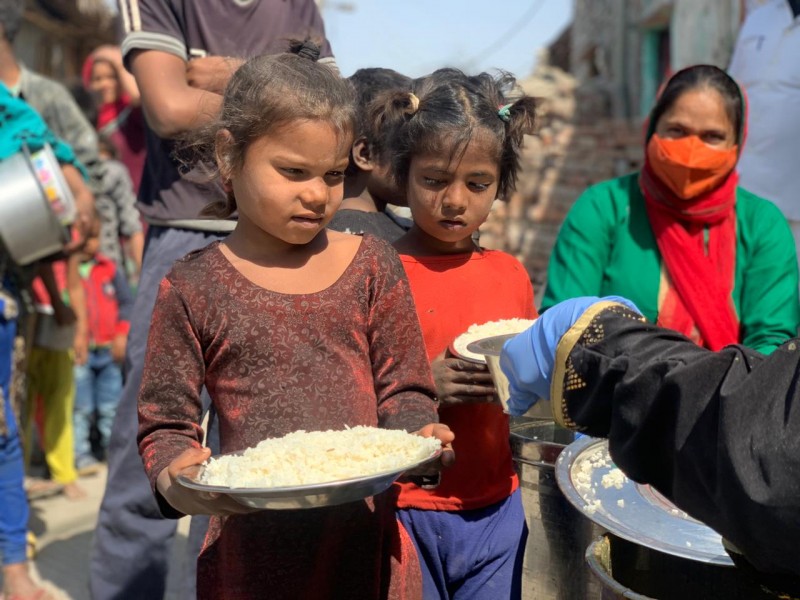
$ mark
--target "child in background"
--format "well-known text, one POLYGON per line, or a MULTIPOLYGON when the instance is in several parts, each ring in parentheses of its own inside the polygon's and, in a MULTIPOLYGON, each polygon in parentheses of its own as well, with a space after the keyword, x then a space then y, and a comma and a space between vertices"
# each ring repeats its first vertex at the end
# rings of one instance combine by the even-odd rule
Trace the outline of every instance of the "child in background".
POLYGON ((35 331, 27 366, 28 382, 25 428, 26 452, 26 466, 31 457, 34 421, 38 426, 39 436, 52 482, 33 481, 26 490, 31 499, 45 495, 60 488, 68 499, 76 500, 85 497, 85 492, 77 482, 78 476, 74 467, 73 414, 75 390, 73 366, 85 362, 88 342, 85 298, 78 274, 78 257, 73 254, 70 258, 42 265, 39 276, 33 283, 32 288, 36 312, 35 331))
POLYGON ((411 89, 411 79, 391 69, 379 68, 367 68, 358 70, 348 78, 356 92, 357 122, 358 132, 352 147, 344 188, 344 200, 329 224, 330 229, 356 234, 370 233, 393 243, 407 231, 393 220, 387 210, 387 204, 404 205, 406 200, 391 177, 390 162, 384 148, 385 132, 379 127, 375 127, 368 115, 368 108, 375 96, 394 90, 407 91, 411 89))
POLYGON ((491 376, 485 366, 454 357, 448 349, 454 339, 473 324, 508 318, 536 318, 532 286, 525 268, 509 254, 478 248, 471 237, 487 217, 495 197, 505 198, 514 187, 523 135, 533 133, 535 100, 526 96, 508 104, 504 93, 515 84, 510 76, 493 77, 486 73, 470 77, 454 69, 441 69, 414 85, 414 93, 396 92, 375 101, 372 111, 376 124, 393 132, 387 146, 397 183, 404 189, 414 222, 409 232, 395 243, 409 279, 437 388, 441 422, 449 425, 456 437, 457 463, 441 475, 441 484, 433 490, 404 481, 398 503, 400 518, 416 543, 422 564, 425 598, 487 599, 520 598, 522 561, 527 532, 518 481, 510 453, 508 416, 495 399, 491 376))
POLYGON ((99 252, 119 266, 128 277, 131 283, 137 282, 141 270, 144 244, 144 236, 141 217, 136 205, 136 196, 127 168, 117 158, 117 148, 110 137, 100 134, 98 138, 98 156, 104 164, 104 172, 102 182, 103 193, 96 198, 96 205, 101 221, 99 252))
POLYGON ((198 598, 393 598, 422 597, 416 552, 397 520, 392 491, 362 501, 311 510, 253 511, 225 497, 197 493, 175 482, 181 469, 204 462, 211 452, 202 446, 200 389, 206 386, 219 418, 221 452, 234 452, 297 430, 340 430, 348 426, 367 425, 416 431, 449 444, 453 434, 437 423, 433 384, 408 284, 396 254, 386 242, 371 236, 357 237, 325 229, 342 200, 343 182, 355 128, 351 88, 328 67, 316 62, 320 50, 311 42, 293 43, 294 53, 256 57, 237 70, 227 87, 218 121, 207 128, 194 148, 206 149, 206 165, 215 159, 228 197, 223 206, 212 205, 207 212, 223 218, 238 210, 237 226, 229 236, 179 260, 161 284, 153 316, 139 397, 139 449, 151 484, 165 516, 213 514, 198 565, 198 598))
POLYGON ((82 68, 82 78, 85 89, 91 94, 96 112, 95 118, 91 119, 99 134, 109 137, 119 151, 121 163, 125 166, 133 183, 134 193, 138 191, 143 172, 146 149, 145 135, 146 127, 138 88, 135 78, 124 68, 121 50, 118 46, 104 45, 95 49, 86 59, 82 68))
POLYGON ((100 252, 100 219, 95 216, 86 242, 82 250, 78 252, 80 278, 85 291, 87 311, 88 353, 86 362, 74 366, 75 396, 73 420, 75 464, 79 475, 87 475, 97 471, 99 464, 92 452, 90 437, 92 422, 96 422, 101 449, 105 453, 110 436, 113 421, 123 382, 121 364, 124 359, 129 325, 129 314, 134 300, 123 271, 115 263, 100 252))

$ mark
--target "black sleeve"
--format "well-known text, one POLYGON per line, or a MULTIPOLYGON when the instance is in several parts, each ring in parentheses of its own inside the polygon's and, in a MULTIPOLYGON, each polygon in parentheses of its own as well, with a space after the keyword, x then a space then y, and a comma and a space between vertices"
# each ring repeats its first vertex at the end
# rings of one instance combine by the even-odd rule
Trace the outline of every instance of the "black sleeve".
POLYGON ((680 335, 653 326, 621 306, 601 308, 582 329, 573 328, 562 339, 558 346, 553 388, 553 411, 561 422, 595 436, 607 437, 614 462, 636 481, 653 485, 685 511, 711 526, 735 545, 760 572, 800 574, 800 398, 798 390, 799 339, 787 342, 768 357, 740 346, 730 346, 716 353, 702 349, 680 335))

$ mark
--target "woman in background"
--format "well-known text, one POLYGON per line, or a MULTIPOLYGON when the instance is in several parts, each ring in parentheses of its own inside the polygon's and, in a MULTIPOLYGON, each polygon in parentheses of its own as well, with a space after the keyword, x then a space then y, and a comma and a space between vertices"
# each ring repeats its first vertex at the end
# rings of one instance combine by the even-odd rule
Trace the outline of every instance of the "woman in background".
POLYGON ((140 95, 135 79, 124 68, 119 47, 104 45, 97 48, 84 62, 82 73, 84 87, 92 94, 97 110, 97 116, 94 124, 99 134, 109 136, 119 153, 119 159, 128 169, 134 185, 134 191, 138 192, 145 156, 145 123, 140 104, 140 95))
POLYGON ((766 354, 797 333, 800 318, 797 259, 789 226, 777 207, 738 186, 736 166, 746 134, 746 106, 742 90, 724 71, 712 66, 700 65, 681 70, 670 79, 651 113, 646 138, 645 162, 642 171, 592 186, 577 201, 564 222, 551 257, 542 311, 570 297, 619 295, 631 299, 649 320, 684 334, 700 345, 713 350, 738 342, 766 354))

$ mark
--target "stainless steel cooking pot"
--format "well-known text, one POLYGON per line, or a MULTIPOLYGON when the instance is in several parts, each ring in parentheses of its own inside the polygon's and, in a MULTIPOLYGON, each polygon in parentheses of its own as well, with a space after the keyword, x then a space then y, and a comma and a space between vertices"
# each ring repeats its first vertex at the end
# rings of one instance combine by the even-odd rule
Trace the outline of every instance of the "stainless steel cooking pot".
POLYGON ((620 599, 637 600, 688 600, 692 599, 715 600, 777 600, 775 596, 764 591, 759 584, 737 568, 696 561, 660 552, 606 533, 590 545, 586 552, 586 560, 592 574, 600 584, 602 589, 600 597, 604 600, 620 599))
POLYGON ((69 239, 69 226, 75 218, 75 202, 63 176, 59 165, 50 147, 46 145, 43 149, 33 152, 26 149, 0 162, 0 238, 11 257, 18 265, 26 265, 60 251, 69 239))
MULTIPOLYGON (((523 600, 582 600, 599 597, 599 586, 590 576, 584 557, 586 547, 602 530, 571 505, 558 487, 555 474, 556 460, 564 448, 574 441, 574 432, 559 427, 554 423, 550 401, 540 400, 522 417, 511 417, 510 438, 512 453, 520 479, 522 497, 529 529, 523 568, 523 600)), ((504 342, 518 334, 507 334, 477 340, 466 347, 471 352, 484 355, 501 404, 506 412, 509 398, 509 381, 500 367, 500 355, 504 342)))
POLYGON ((523 569, 523 600, 585 600, 589 598, 599 598, 600 586, 591 576, 584 557, 588 544, 602 533, 602 529, 595 525, 567 501, 557 484, 554 467, 559 454, 574 438, 574 433, 558 426, 551 420, 526 417, 511 418, 511 448, 519 475, 522 494, 529 530, 523 569))

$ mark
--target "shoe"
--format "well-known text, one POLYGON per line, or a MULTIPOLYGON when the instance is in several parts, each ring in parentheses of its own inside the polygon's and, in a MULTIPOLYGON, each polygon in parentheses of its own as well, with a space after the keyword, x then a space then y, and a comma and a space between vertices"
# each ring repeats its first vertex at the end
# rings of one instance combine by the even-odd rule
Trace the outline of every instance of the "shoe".
POLYGON ((100 463, 92 456, 85 456, 76 458, 76 468, 77 472, 80 477, 86 477, 96 475, 102 467, 100 463))

